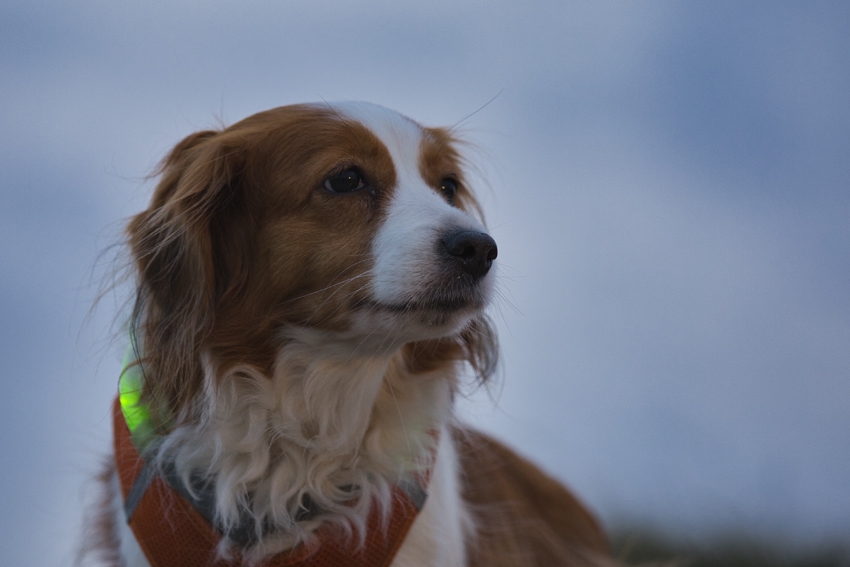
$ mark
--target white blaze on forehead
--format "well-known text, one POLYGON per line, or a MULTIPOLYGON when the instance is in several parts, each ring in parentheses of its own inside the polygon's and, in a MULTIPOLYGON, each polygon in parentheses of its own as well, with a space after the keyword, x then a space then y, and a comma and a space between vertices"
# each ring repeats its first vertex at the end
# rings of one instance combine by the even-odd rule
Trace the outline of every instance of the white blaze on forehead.
POLYGON ((421 126, 412 120, 397 112, 378 105, 362 102, 333 103, 332 108, 343 118, 350 119, 358 122, 374 133, 385 145, 391 156, 401 186, 401 180, 408 177, 414 177, 421 181, 418 169, 420 146, 423 134, 423 130, 421 126))
POLYGON ((357 121, 369 129, 386 147, 393 161, 397 179, 383 224, 378 231, 373 244, 374 263, 372 285, 374 298, 379 304, 402 305, 416 300, 418 295, 434 284, 439 272, 438 247, 443 237, 458 230, 484 231, 484 226, 462 211, 448 204, 445 199, 426 183, 419 170, 420 158, 425 132, 419 124, 396 112, 377 105, 353 102, 332 105, 343 118, 357 121))

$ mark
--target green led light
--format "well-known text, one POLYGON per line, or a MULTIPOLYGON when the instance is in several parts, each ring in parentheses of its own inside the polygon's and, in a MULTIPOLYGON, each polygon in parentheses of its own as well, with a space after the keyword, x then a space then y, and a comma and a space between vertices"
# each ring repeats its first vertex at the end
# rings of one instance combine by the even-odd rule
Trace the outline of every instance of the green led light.
POLYGON ((126 351, 123 363, 123 369, 119 381, 119 400, 126 423, 130 432, 133 443, 140 453, 155 438, 155 433, 151 423, 149 407, 140 400, 144 385, 144 377, 141 364, 137 362, 135 350, 132 343, 126 351))

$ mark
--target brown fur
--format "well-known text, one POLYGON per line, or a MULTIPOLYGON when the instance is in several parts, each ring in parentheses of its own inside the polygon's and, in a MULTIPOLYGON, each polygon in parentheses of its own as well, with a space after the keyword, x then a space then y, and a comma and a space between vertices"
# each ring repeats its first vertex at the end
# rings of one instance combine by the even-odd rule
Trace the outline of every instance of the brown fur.
POLYGON ((458 181, 458 190, 455 200, 455 205, 464 210, 483 219, 483 213, 478 202, 470 189, 464 172, 466 163, 458 149, 459 142, 452 135, 450 130, 443 128, 425 128, 424 144, 421 150, 419 169, 424 180, 436 188, 443 178, 450 177, 458 181))
POLYGON ((469 429, 455 429, 453 433, 461 462, 463 495, 471 507, 478 527, 477 538, 470 547, 469 567, 549 566, 613 565, 605 533, 590 513, 563 485, 502 444, 486 435, 469 429))

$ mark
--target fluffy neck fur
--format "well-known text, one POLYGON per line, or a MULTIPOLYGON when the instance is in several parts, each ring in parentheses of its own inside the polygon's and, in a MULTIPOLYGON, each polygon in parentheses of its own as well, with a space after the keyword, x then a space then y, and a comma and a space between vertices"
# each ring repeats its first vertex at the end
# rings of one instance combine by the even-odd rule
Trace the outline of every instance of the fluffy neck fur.
MULTIPOLYGON (((453 364, 426 374, 411 375, 401 353, 363 355, 341 343, 336 345, 307 336, 288 342, 279 352, 271 378, 250 366, 237 366, 220 372, 214 360, 205 361, 205 396, 188 409, 194 417, 167 435, 155 456, 160 463, 171 461, 188 486, 190 475, 201 475, 215 484, 217 520, 225 527, 235 527, 246 514, 252 519, 259 542, 247 555, 256 558, 315 541, 314 531, 327 521, 363 543, 366 519, 372 505, 385 515, 390 509, 391 486, 399 480, 429 468, 436 443, 431 432, 449 419, 457 371, 453 364), (323 512, 306 520, 297 520, 305 496, 323 512), (264 534, 264 527, 273 526, 273 532, 264 534)), ((226 556, 234 545, 225 537, 218 552, 226 556)))

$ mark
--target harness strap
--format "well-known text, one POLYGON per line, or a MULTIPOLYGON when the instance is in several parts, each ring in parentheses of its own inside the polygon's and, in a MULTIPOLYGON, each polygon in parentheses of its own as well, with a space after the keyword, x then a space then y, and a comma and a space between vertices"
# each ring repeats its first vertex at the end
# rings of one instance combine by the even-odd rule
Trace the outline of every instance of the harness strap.
MULTIPOLYGON (((193 505, 164 479, 147 466, 134 446, 118 398, 113 407, 114 455, 129 524, 151 567, 240 567, 243 561, 238 557, 228 560, 216 560, 216 549, 223 536, 193 505)), ((393 488, 392 508, 389 522, 384 531, 380 515, 373 507, 368 518, 366 543, 361 549, 355 541, 348 541, 333 526, 323 525, 317 531, 319 545, 313 546, 302 545, 262 561, 257 567, 388 567, 403 542, 427 496, 424 486, 416 482, 406 482, 393 488)))

